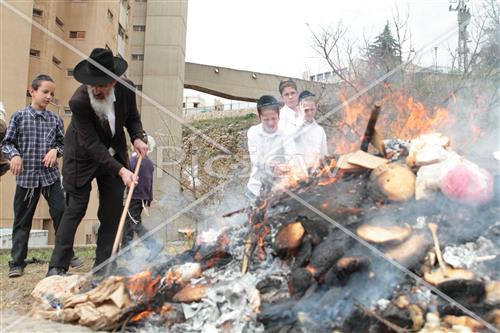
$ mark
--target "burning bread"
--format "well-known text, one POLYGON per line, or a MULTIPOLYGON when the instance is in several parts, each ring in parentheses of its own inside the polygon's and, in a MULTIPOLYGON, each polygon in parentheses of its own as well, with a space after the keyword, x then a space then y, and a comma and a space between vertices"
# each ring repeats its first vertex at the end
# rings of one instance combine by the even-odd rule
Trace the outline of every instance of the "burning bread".
POLYGON ((403 226, 379 226, 364 224, 357 229, 356 234, 361 238, 369 242, 378 244, 391 243, 399 243, 403 241, 409 237, 412 231, 411 227, 407 225, 403 226))
POLYGON ((424 234, 420 233, 412 233, 414 234, 405 241, 399 245, 393 248, 386 252, 386 256, 401 263, 406 264, 410 264, 420 259, 419 257, 425 252, 427 247, 429 243, 424 234))
POLYGON ((424 134, 410 141, 410 149, 409 154, 406 160, 408 166, 410 167, 426 165, 439 162, 446 158, 446 148, 450 146, 450 139, 440 133, 433 133, 429 134, 424 134))
POLYGON ((275 248, 278 254, 285 256, 290 252, 297 250, 301 246, 303 237, 305 233, 305 229, 300 222, 294 222, 296 223, 291 223, 280 229, 276 237, 275 244, 275 248))
POLYGON ((377 190, 381 192, 385 197, 392 201, 397 201, 399 202, 406 201, 414 197, 415 189, 415 183, 416 177, 414 173, 405 165, 394 163, 392 164, 385 164, 380 166, 373 170, 370 177, 374 184, 377 190))
POLYGON ((434 285, 437 285, 446 281, 459 279, 470 280, 474 278, 474 273, 470 271, 462 269, 457 269, 447 268, 446 273, 446 277, 440 269, 430 272, 424 274, 424 280, 434 285))

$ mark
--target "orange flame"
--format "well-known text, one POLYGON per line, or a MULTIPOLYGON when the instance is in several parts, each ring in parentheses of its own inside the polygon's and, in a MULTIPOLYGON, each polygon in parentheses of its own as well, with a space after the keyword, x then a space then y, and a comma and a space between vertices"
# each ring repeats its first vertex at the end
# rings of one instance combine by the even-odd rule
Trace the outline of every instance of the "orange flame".
POLYGON ((147 301, 150 299, 156 294, 156 288, 157 284, 160 280, 160 276, 158 276, 153 279, 150 271, 144 271, 136 274, 132 276, 127 279, 126 286, 131 296, 135 301, 144 300, 145 297, 147 301))
POLYGON ((340 178, 340 176, 334 176, 336 177, 332 177, 324 179, 318 182, 319 187, 320 186, 324 186, 337 182, 340 178))
POLYGON ((335 147, 334 152, 340 154, 349 153, 359 148, 362 134, 358 133, 363 126, 363 123, 368 121, 369 113, 362 101, 354 101, 348 102, 348 97, 346 91, 340 91, 338 95, 342 103, 343 107, 341 120, 333 128, 333 132, 331 136, 331 144, 335 147))
MULTIPOLYGON (((390 90, 393 91, 382 99, 382 109, 377 124, 377 132, 388 138, 397 138, 409 140, 419 135, 448 128, 455 122, 448 109, 444 108, 440 108, 428 109, 424 104, 417 101, 412 96, 407 96, 398 91, 390 90)), ((343 103, 343 113, 342 117, 333 128, 331 135, 330 145, 334 147, 333 152, 340 154, 345 154, 359 149, 364 131, 371 113, 371 102, 369 97, 364 97, 364 100, 359 100, 352 102, 347 102, 347 96, 346 92, 341 91, 338 96, 343 103)))
POLYGON ((314 268, 308 265, 307 267, 306 265, 306 269, 312 276, 316 276, 315 275, 317 272, 318 271, 314 268))
POLYGON ((134 316, 129 320, 132 322, 134 322, 142 320, 148 317, 154 312, 150 310, 146 310, 144 311, 139 313, 134 316))
POLYGON ((165 275, 165 281, 167 285, 173 285, 173 284, 178 282, 181 281, 182 277, 182 275, 181 271, 175 270, 169 270, 165 275))
POLYGON ((384 101, 384 111, 380 119, 382 126, 391 124, 388 128, 389 133, 385 134, 402 139, 409 140, 419 135, 442 129, 450 126, 454 121, 446 108, 436 108, 431 112, 421 103, 414 100, 413 97, 409 97, 398 94, 387 95, 384 101), (397 113, 390 112, 392 108, 397 113))
POLYGON ((297 187, 302 181, 306 181, 308 178, 307 172, 299 168, 292 167, 288 167, 290 168, 287 168, 287 172, 282 175, 280 180, 276 186, 275 184, 275 188, 279 190, 284 190, 297 187))

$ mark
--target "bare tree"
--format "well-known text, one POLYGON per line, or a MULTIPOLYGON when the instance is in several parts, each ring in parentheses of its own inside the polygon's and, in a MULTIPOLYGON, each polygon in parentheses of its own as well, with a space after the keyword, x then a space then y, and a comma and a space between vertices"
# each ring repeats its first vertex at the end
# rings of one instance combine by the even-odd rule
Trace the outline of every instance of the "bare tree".
POLYGON ((315 31, 307 24, 312 36, 313 41, 312 48, 320 57, 326 61, 335 76, 337 76, 340 81, 348 85, 356 91, 360 91, 359 90, 356 84, 356 76, 354 60, 354 51, 355 41, 349 38, 348 33, 348 29, 344 26, 342 22, 338 22, 335 26, 323 27, 319 27, 317 32, 315 31))

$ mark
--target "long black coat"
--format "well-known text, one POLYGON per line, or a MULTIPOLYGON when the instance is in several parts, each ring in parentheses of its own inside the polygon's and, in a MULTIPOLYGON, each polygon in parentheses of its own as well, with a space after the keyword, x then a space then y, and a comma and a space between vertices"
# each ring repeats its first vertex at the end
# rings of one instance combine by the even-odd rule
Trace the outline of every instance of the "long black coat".
MULTIPOLYGON (((108 174, 116 176, 122 167, 128 167, 128 155, 124 127, 126 128, 132 140, 142 137, 143 129, 136 103, 135 93, 118 82, 115 86, 115 135, 113 136, 108 122, 102 122, 98 117, 91 106, 86 85, 80 85, 68 103, 72 112, 72 118, 65 135, 65 144, 63 170, 63 184, 66 190, 73 191, 91 181, 95 172, 98 168, 108 174), (111 146, 117 153, 114 157, 110 155, 108 150, 111 146)), ((132 85, 131 81, 126 81, 132 85)))

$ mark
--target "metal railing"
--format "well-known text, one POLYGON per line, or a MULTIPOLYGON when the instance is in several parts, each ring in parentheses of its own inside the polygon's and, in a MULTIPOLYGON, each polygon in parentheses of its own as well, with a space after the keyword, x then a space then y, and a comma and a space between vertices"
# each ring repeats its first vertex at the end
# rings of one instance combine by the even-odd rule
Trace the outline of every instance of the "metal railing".
POLYGON ((246 102, 238 102, 234 103, 215 105, 209 106, 197 107, 185 108, 183 109, 184 117, 189 117, 204 113, 219 112, 235 111, 239 110, 255 108, 256 103, 246 102))

